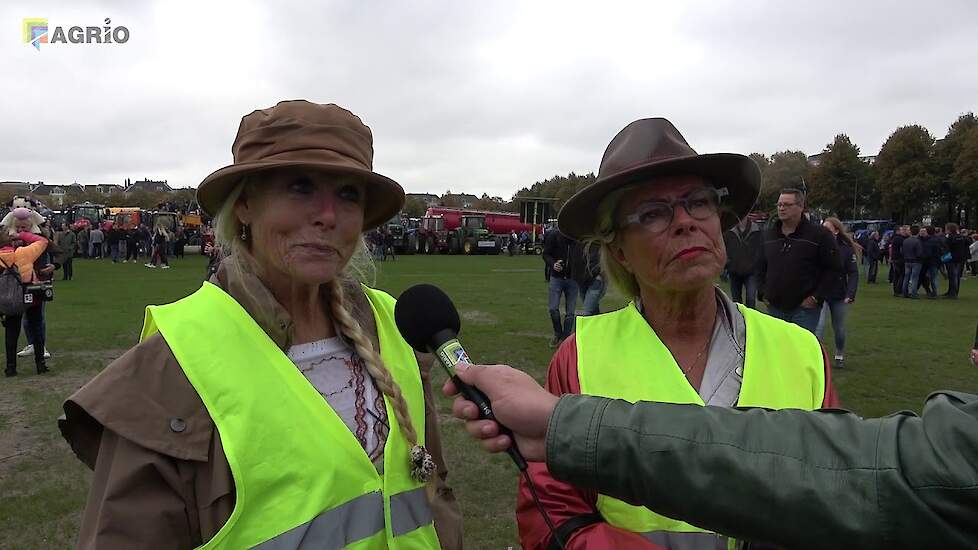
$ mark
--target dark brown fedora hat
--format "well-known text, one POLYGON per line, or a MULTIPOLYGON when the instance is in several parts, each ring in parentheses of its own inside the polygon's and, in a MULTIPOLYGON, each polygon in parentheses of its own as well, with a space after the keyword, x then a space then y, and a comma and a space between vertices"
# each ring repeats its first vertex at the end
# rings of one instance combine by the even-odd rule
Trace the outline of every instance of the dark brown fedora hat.
POLYGON ((558 216, 558 229, 566 235, 579 239, 595 236, 599 207, 602 200, 614 190, 657 177, 683 175, 694 175, 702 177, 719 189, 726 189, 722 202, 721 222, 724 230, 730 228, 749 212, 756 200, 760 189, 760 171, 756 164, 744 155, 727 153, 697 154, 671 122, 663 118, 648 118, 633 122, 620 131, 609 144, 602 159, 596 181, 578 192, 565 203, 558 216))
POLYGON ((275 168, 299 167, 354 177, 365 183, 366 197, 364 212, 364 230, 371 229, 380 225, 399 211, 404 204, 404 190, 396 181, 372 171, 373 145, 371 131, 355 114, 334 104, 317 104, 302 100, 281 101, 273 107, 254 111, 242 118, 232 147, 233 163, 212 173, 203 180, 197 191, 197 201, 208 214, 215 215, 233 188, 246 175, 275 168))

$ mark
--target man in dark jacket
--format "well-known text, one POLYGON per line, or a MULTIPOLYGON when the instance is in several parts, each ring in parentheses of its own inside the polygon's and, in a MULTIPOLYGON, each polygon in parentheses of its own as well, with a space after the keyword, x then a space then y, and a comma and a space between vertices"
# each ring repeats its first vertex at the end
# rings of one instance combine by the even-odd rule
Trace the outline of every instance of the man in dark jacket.
POLYGON ((113 263, 118 263, 120 260, 120 244, 124 237, 122 230, 117 224, 114 224, 108 231, 106 238, 106 242, 109 248, 110 256, 113 263))
POLYGON ((581 248, 577 241, 562 234, 555 229, 546 234, 542 258, 549 269, 549 292, 548 307, 554 331, 551 347, 556 347, 573 332, 576 305, 579 287, 574 277, 583 269, 584 260, 581 248), (565 305, 565 314, 561 325, 560 305, 562 295, 565 305))
POLYGON ((948 291, 944 296, 950 299, 957 299, 959 291, 961 279, 963 274, 964 267, 969 257, 969 247, 972 241, 959 233, 959 225, 952 223, 948 223, 945 227, 945 231, 947 235, 947 244, 951 257, 951 261, 946 263, 949 285, 948 291))
POLYGON ((938 293, 938 275, 940 271, 941 262, 941 258, 947 250, 942 236, 938 235, 936 229, 932 226, 928 226, 922 231, 920 235, 924 251, 922 263, 922 269, 926 276, 927 285, 925 287, 927 291, 929 299, 937 299, 938 293))
POLYGON ((827 290, 835 273, 840 272, 842 268, 834 237, 820 225, 810 222, 803 214, 805 207, 805 194, 798 190, 788 189, 782 191, 777 203, 779 220, 772 228, 765 232, 762 252, 759 259, 759 271, 770 315, 799 325, 814 333, 820 316, 821 308, 827 290))
POLYGON ((922 264, 924 253, 923 245, 918 236, 922 228, 916 225, 910 226, 910 236, 903 241, 901 248, 905 264, 905 271, 904 281, 902 292, 903 297, 907 298, 918 299, 917 291, 919 287, 922 264))
POLYGON ((723 234, 724 241, 727 257, 727 263, 725 267, 729 277, 732 298, 734 302, 743 303, 748 307, 756 309, 756 299, 758 278, 755 272, 762 245, 763 233, 749 218, 744 218, 735 226, 723 234))
POLYGON ((881 248, 880 236, 878 232, 873 231, 866 240, 866 244, 864 247, 864 258, 868 264, 867 275, 867 284, 876 284, 879 262, 883 254, 881 248))
POLYGON ((902 297, 904 294, 905 278, 905 262, 902 251, 903 242, 909 233, 909 226, 903 225, 898 227, 894 232, 889 245, 890 263, 890 280, 893 285, 893 297, 902 297))

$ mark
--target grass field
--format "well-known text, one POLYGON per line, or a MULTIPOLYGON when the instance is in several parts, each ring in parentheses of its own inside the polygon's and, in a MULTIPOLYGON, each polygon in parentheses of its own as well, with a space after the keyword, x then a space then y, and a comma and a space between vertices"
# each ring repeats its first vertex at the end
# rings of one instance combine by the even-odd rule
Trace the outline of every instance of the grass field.
MULTIPOLYGON (((34 376, 31 358, 20 358, 21 377, 0 380, 0 548, 23 549, 69 548, 73 545, 91 474, 74 457, 55 427, 62 400, 136 341, 145 305, 170 302, 198 288, 205 266, 200 256, 176 261, 172 270, 149 270, 138 264, 111 265, 108 261, 76 261, 76 280, 57 285, 57 297, 46 312, 52 373, 43 377, 34 376)), ((964 280, 960 301, 892 299, 888 285, 862 285, 849 317, 848 368, 834 376, 845 406, 864 416, 877 416, 903 409, 917 409, 930 391, 943 387, 978 393, 978 371, 966 360, 978 315, 978 279, 964 280)), ((395 295, 419 281, 439 285, 454 299, 463 319, 462 340, 475 361, 511 364, 542 379, 552 352, 548 345, 551 335, 541 261, 538 257, 412 257, 380 264, 377 285, 395 295)), ((467 547, 494 549, 518 547, 513 510, 517 473, 505 456, 487 456, 463 435, 460 424, 448 415, 449 400, 441 402, 446 453, 451 467, 450 481, 463 505, 467 547)), ((607 296, 604 310, 624 303, 619 297, 607 296)))

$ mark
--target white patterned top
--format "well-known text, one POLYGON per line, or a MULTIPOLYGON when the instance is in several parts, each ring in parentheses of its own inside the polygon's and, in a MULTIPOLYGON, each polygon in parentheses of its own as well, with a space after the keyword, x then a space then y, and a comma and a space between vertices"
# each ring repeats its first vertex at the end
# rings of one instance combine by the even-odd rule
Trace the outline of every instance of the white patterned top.
POLYGON ((374 463, 380 462, 389 428, 383 396, 374 383, 361 358, 339 337, 289 347, 288 356, 348 427, 374 463))

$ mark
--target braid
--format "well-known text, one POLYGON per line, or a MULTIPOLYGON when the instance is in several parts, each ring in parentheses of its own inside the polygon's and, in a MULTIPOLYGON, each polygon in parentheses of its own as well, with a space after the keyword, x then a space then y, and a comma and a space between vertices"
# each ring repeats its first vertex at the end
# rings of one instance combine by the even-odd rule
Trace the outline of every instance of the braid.
POLYGON ((407 404, 399 387, 384 364, 381 357, 363 331, 359 323, 347 310, 343 287, 339 278, 334 278, 330 283, 330 307, 333 318, 337 325, 338 331, 348 338, 353 344, 357 355, 362 359, 367 370, 383 394, 390 398, 394 414, 400 428, 411 449, 412 461, 416 467, 412 469, 412 475, 424 483, 430 478, 434 465, 428 452, 418 444, 418 436, 413 424, 407 404))

